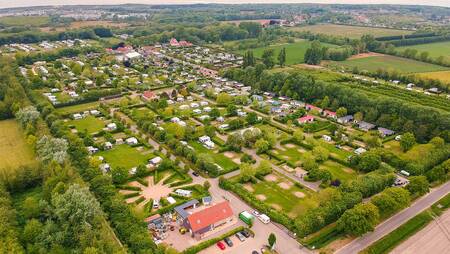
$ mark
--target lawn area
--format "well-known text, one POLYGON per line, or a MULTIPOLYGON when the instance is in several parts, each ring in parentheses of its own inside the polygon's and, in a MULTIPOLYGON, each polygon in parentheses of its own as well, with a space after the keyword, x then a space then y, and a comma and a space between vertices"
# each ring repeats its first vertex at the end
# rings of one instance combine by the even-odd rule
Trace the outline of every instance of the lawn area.
POLYGON ((268 133, 273 133, 275 134, 278 141, 285 139, 290 137, 291 136, 287 133, 279 129, 268 124, 256 124, 258 125, 253 126, 258 128, 262 131, 264 131, 268 133))
POLYGON ((35 161, 34 158, 34 153, 30 145, 27 144, 24 135, 21 130, 18 124, 15 120, 4 120, 0 122, 0 169, 13 169, 22 166, 31 164, 35 161))
POLYGON ((334 179, 338 179, 342 182, 353 180, 357 178, 357 173, 353 170, 343 165, 331 160, 327 160, 318 167, 322 169, 327 169, 332 175, 334 179))
POLYGON ((50 19, 48 16, 8 16, 4 17, 0 17, 0 24, 2 24, 8 26, 24 26, 28 25, 33 26, 39 26, 44 25, 49 23, 50 19))
POLYGON ((412 161, 421 160, 423 156, 428 155, 433 148, 433 144, 417 144, 413 146, 413 148, 406 152, 406 153, 402 151, 400 146, 400 142, 393 140, 388 142, 386 142, 383 147, 392 152, 396 155, 405 160, 412 161))
POLYGON ((213 158, 214 162, 221 166, 224 170, 228 170, 237 167, 238 165, 229 158, 227 157, 222 153, 216 153, 212 150, 205 148, 203 145, 196 141, 190 141, 189 144, 191 146, 196 150, 197 154, 201 154, 205 153, 210 155, 213 158))
POLYGON ((382 28, 367 27, 357 26, 337 25, 333 24, 316 24, 318 25, 313 25, 298 27, 289 28, 289 30, 296 31, 309 31, 316 34, 325 34, 334 36, 338 36, 347 37, 353 39, 358 39, 365 34, 369 34, 375 37, 391 36, 396 35, 404 35, 413 33, 410 31, 392 29, 382 28))
POLYGON ((403 51, 409 48, 410 49, 416 49, 418 52, 418 56, 422 52, 428 52, 430 57, 435 58, 442 56, 447 57, 445 58, 450 59, 450 41, 445 41, 447 42, 440 42, 423 44, 407 46, 400 47, 396 47, 397 51, 403 51))
POLYGON ((122 144, 114 147, 110 150, 100 152, 95 155, 99 156, 103 156, 106 162, 109 163, 112 168, 119 167, 123 167, 129 169, 142 165, 147 163, 148 159, 154 158, 156 156, 144 149, 146 148, 141 147, 142 151, 138 151, 139 147, 132 147, 126 144, 122 144))
POLYGON ((68 126, 73 125, 78 130, 76 131, 82 132, 86 130, 89 134, 98 132, 102 130, 105 126, 105 122, 96 117, 90 115, 86 117, 78 120, 71 120, 67 122, 68 126))
POLYGON ((432 79, 436 79, 442 81, 442 82, 450 84, 450 71, 440 71, 436 72, 428 72, 416 74, 422 77, 432 79))
POLYGON ((264 202, 279 210, 286 212, 291 218, 295 218, 305 213, 309 209, 317 206, 317 202, 312 194, 308 190, 299 187, 290 181, 278 174, 271 174, 277 178, 270 181, 258 181, 258 183, 250 185, 253 190, 252 193, 261 199, 265 198, 264 202))
MULTIPOLYGON (((251 49, 249 50, 253 51, 255 57, 261 58, 263 51, 269 48, 274 50, 274 57, 277 57, 282 48, 286 48, 286 64, 289 65, 303 63, 304 61, 304 55, 307 49, 310 47, 311 43, 310 41, 303 40, 293 43, 279 44, 251 49)), ((324 46, 329 47, 339 47, 336 45, 324 43, 320 43, 324 46)), ((241 50, 237 52, 242 55, 248 50, 241 50)))
POLYGON ((135 117, 139 119, 141 119, 152 116, 155 116, 155 113, 146 107, 142 107, 140 108, 135 108, 131 111, 131 115, 132 113, 133 117, 135 117))
POLYGON ((76 105, 58 108, 56 111, 61 114, 64 115, 76 113, 97 108, 99 106, 100 102, 96 101, 94 102, 86 103, 82 104, 78 104, 76 105))
POLYGON ((448 68, 432 64, 422 62, 405 58, 398 57, 394 56, 383 55, 379 56, 373 56, 360 58, 350 59, 340 62, 333 61, 329 63, 330 66, 333 65, 341 66, 350 69, 357 67, 360 71, 365 70, 373 72, 379 69, 397 70, 397 71, 405 73, 415 73, 428 72, 449 70, 448 68))

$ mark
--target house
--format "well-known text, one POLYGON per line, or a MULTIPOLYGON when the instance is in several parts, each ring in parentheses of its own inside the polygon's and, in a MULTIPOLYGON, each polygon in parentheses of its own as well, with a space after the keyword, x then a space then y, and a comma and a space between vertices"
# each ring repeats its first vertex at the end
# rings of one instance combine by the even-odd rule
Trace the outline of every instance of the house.
POLYGON ((77 114, 73 114, 73 118, 74 120, 78 120, 83 118, 81 114, 79 113, 75 113, 77 114))
POLYGON ((320 108, 310 104, 306 104, 305 109, 309 111, 314 110, 320 112, 318 113, 322 113, 323 110, 320 108))
POLYGON ((376 127, 374 126, 376 125, 366 122, 362 121, 357 123, 359 129, 366 131, 368 131, 376 127))
POLYGON ((252 95, 251 98, 253 101, 259 101, 259 102, 263 101, 263 97, 259 95, 252 95))
POLYGON ((136 145, 138 144, 138 140, 134 137, 131 137, 125 140, 126 144, 131 145, 136 145))
POLYGON ((202 239, 208 232, 213 230, 233 221, 234 215, 228 201, 225 201, 218 204, 211 206, 199 211, 192 214, 187 217, 186 227, 194 238, 198 239, 202 239))
POLYGON ((175 193, 180 196, 186 197, 190 197, 192 195, 192 191, 188 190, 178 189, 174 191, 176 192, 175 193))
POLYGON ((361 148, 357 148, 354 152, 355 154, 360 155, 366 152, 366 149, 359 147, 361 148))
POLYGON ((203 136, 199 137, 199 138, 200 143, 204 144, 202 145, 209 149, 213 149, 215 146, 214 142, 211 141, 210 137, 205 135, 206 136, 203 136))
POLYGON ((395 134, 395 132, 389 129, 384 128, 380 127, 378 127, 378 130, 381 136, 383 137, 390 136, 394 134, 395 134))
POLYGON ((162 158, 158 156, 156 157, 155 157, 151 159, 148 161, 151 165, 155 166, 162 162, 162 158))
POLYGON ((324 135, 322 136, 323 140, 324 140, 328 142, 329 142, 333 139, 331 137, 327 135, 324 135))
POLYGON ((144 93, 142 95, 142 99, 146 101, 149 101, 158 97, 156 95, 153 91, 144 91, 144 93))
POLYGON ((351 115, 347 115, 342 117, 337 118, 337 122, 342 124, 346 124, 352 122, 353 120, 353 116, 351 115))
POLYGON ((315 118, 313 117, 315 116, 307 115, 305 116, 304 116, 298 119, 299 124, 302 124, 309 123, 313 122, 315 118))
POLYGON ((106 126, 109 131, 115 131, 117 129, 117 125, 114 123, 108 123, 110 124, 106 124, 108 125, 106 126))
POLYGON ((105 142, 104 145, 104 149, 107 150, 112 149, 113 146, 112 143, 108 142, 105 142))
POLYGON ((175 212, 177 222, 180 226, 184 226, 186 223, 187 219, 190 214, 185 210, 191 209, 195 209, 199 203, 199 201, 195 199, 194 199, 173 208, 175 212))
POLYGON ((329 110, 325 110, 322 112, 323 116, 334 119, 338 119, 337 118, 336 112, 334 112, 329 110))

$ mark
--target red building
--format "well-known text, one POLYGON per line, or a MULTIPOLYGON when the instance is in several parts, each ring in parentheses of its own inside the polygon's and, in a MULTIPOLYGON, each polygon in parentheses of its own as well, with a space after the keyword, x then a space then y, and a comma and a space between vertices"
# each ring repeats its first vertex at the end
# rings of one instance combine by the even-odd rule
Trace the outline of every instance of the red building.
POLYGON ((188 216, 186 225, 193 237, 200 239, 204 237, 206 233, 226 224, 233 221, 233 212, 230 206, 228 200, 217 204, 194 213, 188 216))

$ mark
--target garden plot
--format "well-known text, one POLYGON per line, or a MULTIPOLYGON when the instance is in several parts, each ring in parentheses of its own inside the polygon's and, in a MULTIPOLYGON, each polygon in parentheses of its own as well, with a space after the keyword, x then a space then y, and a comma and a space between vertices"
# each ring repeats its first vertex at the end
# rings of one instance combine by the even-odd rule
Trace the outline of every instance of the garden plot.
POLYGON ((269 205, 275 209, 285 212, 290 218, 295 218, 305 213, 307 209, 317 206, 317 200, 315 200, 314 194, 308 190, 300 187, 279 174, 273 173, 265 176, 263 181, 259 180, 256 184, 250 183, 245 183, 244 188, 251 193, 258 199, 269 205))
POLYGON ((188 144, 192 147, 193 147, 197 154, 206 154, 210 155, 214 162, 218 164, 223 170, 227 171, 238 167, 237 163, 233 161, 234 157, 233 158, 229 158, 230 156, 227 157, 224 153, 220 153, 217 149, 208 149, 198 142, 194 141, 192 141, 188 144))

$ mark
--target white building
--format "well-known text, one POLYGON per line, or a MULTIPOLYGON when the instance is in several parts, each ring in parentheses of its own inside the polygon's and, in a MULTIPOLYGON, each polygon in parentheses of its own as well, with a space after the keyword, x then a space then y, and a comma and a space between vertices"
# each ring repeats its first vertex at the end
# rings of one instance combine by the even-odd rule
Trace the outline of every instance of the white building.
POLYGON ((131 138, 126 139, 126 144, 131 145, 136 145, 138 144, 138 140, 134 137, 129 137, 131 138))

